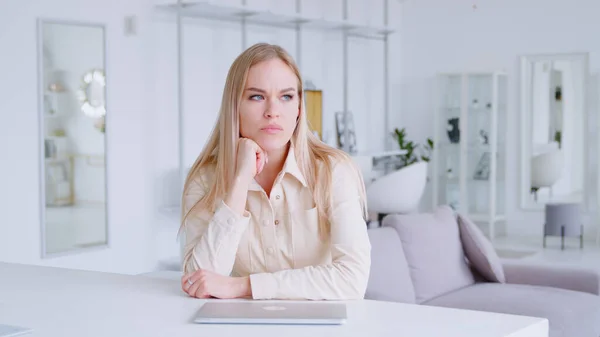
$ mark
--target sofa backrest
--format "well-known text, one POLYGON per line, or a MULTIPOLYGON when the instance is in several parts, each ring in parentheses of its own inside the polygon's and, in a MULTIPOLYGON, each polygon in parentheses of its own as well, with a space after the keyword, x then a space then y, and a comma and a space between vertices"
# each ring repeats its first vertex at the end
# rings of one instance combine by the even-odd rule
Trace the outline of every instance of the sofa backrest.
POLYGON ((382 222, 382 227, 394 228, 400 240, 402 249, 410 271, 410 275, 414 288, 417 303, 422 303, 430 299, 473 284, 475 280, 470 268, 463 249, 458 226, 454 212, 449 206, 440 206, 430 213, 394 214, 386 216, 382 222))
POLYGON ((416 303, 414 287, 411 279, 409 267, 403 250, 401 241, 395 229, 390 227, 370 228, 368 233, 372 248, 371 253, 371 265, 369 281, 365 297, 366 299, 410 303, 416 303))

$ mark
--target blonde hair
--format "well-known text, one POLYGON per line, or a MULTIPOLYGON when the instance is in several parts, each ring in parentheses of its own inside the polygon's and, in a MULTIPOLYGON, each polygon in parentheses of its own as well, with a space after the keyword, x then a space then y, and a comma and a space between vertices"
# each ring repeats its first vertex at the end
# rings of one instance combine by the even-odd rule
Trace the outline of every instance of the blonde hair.
POLYGON ((255 64, 272 59, 278 58, 288 65, 298 78, 298 93, 300 108, 299 120, 291 138, 292 143, 298 165, 311 191, 318 210, 321 233, 328 233, 329 227, 328 216, 331 210, 331 198, 329 193, 332 183, 332 172, 334 161, 350 164, 359 184, 360 201, 364 219, 367 218, 366 199, 362 175, 348 155, 343 151, 324 144, 310 131, 305 112, 302 78, 293 58, 280 46, 263 43, 259 43, 250 47, 236 58, 229 70, 224 88, 218 121, 214 127, 207 143, 191 168, 184 183, 182 202, 181 226, 183 227, 189 214, 198 207, 214 212, 217 202, 226 195, 234 179, 237 145, 239 138, 239 109, 249 70, 255 64), (207 169, 215 172, 208 186, 208 192, 186 212, 185 197, 192 181, 200 177, 207 169), (319 163, 323 164, 320 170, 319 163))

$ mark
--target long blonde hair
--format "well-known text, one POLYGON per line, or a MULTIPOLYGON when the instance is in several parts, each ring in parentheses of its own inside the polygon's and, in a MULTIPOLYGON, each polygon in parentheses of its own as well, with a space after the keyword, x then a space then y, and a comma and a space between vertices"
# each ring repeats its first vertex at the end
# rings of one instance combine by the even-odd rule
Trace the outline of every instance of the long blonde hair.
POLYGON ((300 108, 299 120, 291 138, 298 165, 313 195, 319 215, 322 233, 328 232, 329 227, 328 216, 331 209, 331 198, 329 193, 332 183, 332 172, 334 161, 350 164, 359 184, 360 201, 364 219, 368 218, 363 178, 351 159, 345 152, 327 145, 322 142, 310 131, 305 112, 302 77, 292 57, 280 46, 263 43, 257 43, 246 50, 236 58, 229 70, 226 80, 218 120, 212 131, 208 141, 188 173, 183 190, 181 219, 183 227, 189 214, 198 207, 214 212, 217 202, 226 195, 234 179, 237 145, 239 138, 239 109, 249 70, 255 64, 275 58, 279 58, 293 70, 298 80, 298 93, 300 108), (207 193, 186 212, 185 198, 192 180, 199 178, 206 168, 215 171, 207 193), (319 169, 319 162, 323 164, 323 169, 319 169))

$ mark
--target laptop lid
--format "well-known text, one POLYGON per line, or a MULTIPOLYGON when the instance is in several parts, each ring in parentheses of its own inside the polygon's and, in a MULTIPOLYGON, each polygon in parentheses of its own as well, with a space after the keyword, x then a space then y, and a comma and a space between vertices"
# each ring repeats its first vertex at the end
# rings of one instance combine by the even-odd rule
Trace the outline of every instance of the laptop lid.
POLYGON ((243 324, 344 324, 347 318, 346 309, 346 305, 342 303, 326 302, 293 302, 241 301, 237 302, 219 301, 207 301, 200 309, 197 314, 194 321, 200 323, 243 324))

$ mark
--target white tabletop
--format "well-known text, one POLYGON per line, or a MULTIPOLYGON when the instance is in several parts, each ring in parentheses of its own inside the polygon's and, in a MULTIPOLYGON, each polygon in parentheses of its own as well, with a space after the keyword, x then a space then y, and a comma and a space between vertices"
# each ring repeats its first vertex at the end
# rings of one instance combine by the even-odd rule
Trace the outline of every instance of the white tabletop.
POLYGON ((338 326, 218 325, 204 325, 192 323, 193 316, 205 301, 189 297, 181 291, 179 281, 147 277, 61 269, 57 268, 0 263, 0 324, 17 325, 34 329, 32 336, 68 337, 77 336, 240 336, 248 337, 285 336, 399 336, 492 337, 509 336, 548 337, 548 323, 546 319, 386 302, 364 300, 347 302, 348 320, 346 324, 338 326))

